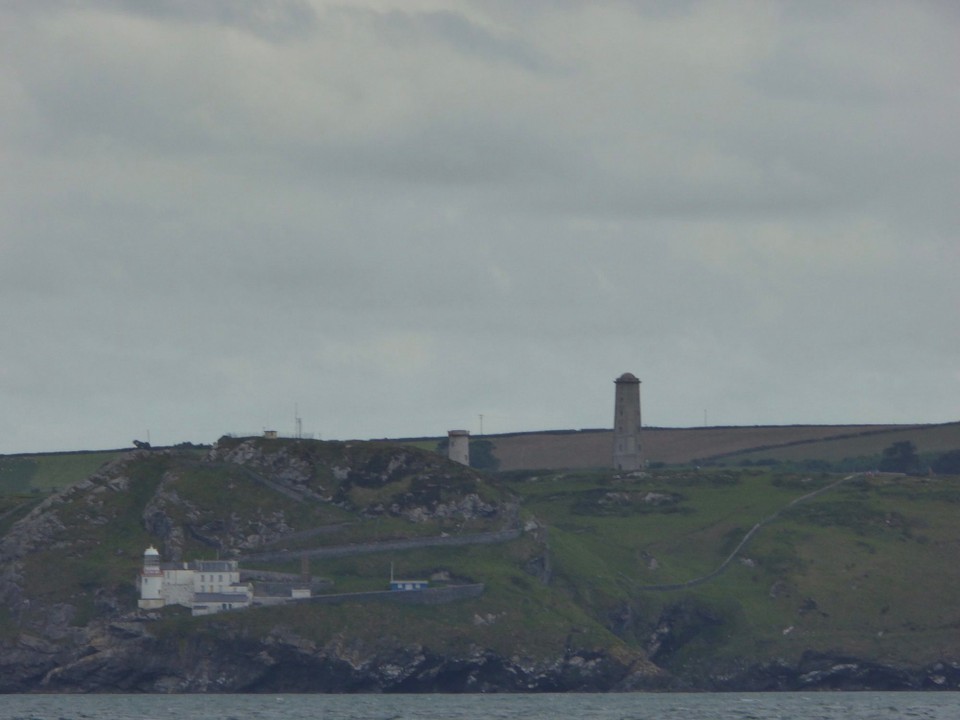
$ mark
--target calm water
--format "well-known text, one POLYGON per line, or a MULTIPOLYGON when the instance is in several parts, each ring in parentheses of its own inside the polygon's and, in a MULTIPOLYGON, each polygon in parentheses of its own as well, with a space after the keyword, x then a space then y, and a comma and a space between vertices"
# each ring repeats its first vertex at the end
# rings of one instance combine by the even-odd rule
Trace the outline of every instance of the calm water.
POLYGON ((116 696, 14 695, 0 696, 0 720, 193 720, 445 720, 679 720, 871 720, 904 719, 958 720, 960 716, 960 693, 798 693, 732 694, 496 695, 156 695, 116 696))

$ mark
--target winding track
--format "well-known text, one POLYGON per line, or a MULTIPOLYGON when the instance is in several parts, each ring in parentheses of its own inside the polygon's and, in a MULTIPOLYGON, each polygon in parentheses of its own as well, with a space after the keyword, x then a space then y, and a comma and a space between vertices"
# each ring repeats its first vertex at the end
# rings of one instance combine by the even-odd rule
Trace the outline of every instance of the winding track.
POLYGON ((691 588, 708 582, 723 573, 759 530, 777 519, 787 510, 796 505, 832 490, 843 483, 858 476, 863 473, 854 473, 791 501, 779 510, 760 521, 751 528, 732 552, 715 570, 703 576, 682 583, 635 586, 635 590, 642 591, 670 591, 691 588))

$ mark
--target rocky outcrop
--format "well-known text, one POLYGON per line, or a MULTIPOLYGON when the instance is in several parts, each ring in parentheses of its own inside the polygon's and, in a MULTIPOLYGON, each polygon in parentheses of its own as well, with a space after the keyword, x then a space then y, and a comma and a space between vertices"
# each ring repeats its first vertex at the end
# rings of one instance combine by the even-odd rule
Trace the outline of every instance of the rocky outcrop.
POLYGON ((105 626, 86 653, 49 669, 36 684, 37 669, 17 683, 6 683, 4 691, 85 692, 522 692, 606 691, 662 687, 664 679, 640 659, 623 660, 603 652, 576 651, 545 662, 505 657, 477 646, 458 656, 440 654, 421 644, 374 648, 340 635, 322 646, 280 627, 258 642, 240 638, 206 636, 175 640, 158 640, 133 622, 105 626))
POLYGON ((539 660, 503 655, 478 646, 458 655, 439 653, 424 644, 372 646, 341 634, 323 645, 300 636, 289 628, 276 627, 259 640, 209 632, 200 636, 157 638, 143 618, 129 618, 89 627, 84 642, 70 649, 36 636, 22 635, 14 642, 0 645, 0 692, 140 692, 163 693, 218 692, 584 692, 658 690, 737 691, 886 690, 960 690, 960 664, 940 662, 919 669, 880 664, 844 655, 806 653, 795 665, 782 660, 674 676, 655 667, 640 655, 625 657, 603 651, 569 650, 560 657, 539 660))
POLYGON ((143 455, 135 451, 103 466, 98 473, 62 491, 48 496, 12 527, 0 541, 0 607, 10 618, 14 618, 23 633, 16 642, 8 643, 12 657, 17 657, 20 650, 29 653, 42 645, 45 649, 41 655, 54 656, 59 652, 48 641, 57 644, 66 639, 76 638, 82 631, 74 625, 75 608, 68 602, 56 602, 43 606, 24 590, 25 559, 36 553, 52 550, 60 551, 66 559, 75 559, 77 552, 69 538, 70 530, 65 523, 103 526, 110 520, 102 511, 105 496, 110 493, 125 493, 128 489, 127 464, 143 455), (63 518, 69 509, 69 521, 63 518))
POLYGON ((847 655, 807 652, 794 664, 782 660, 761 664, 747 665, 722 673, 708 673, 703 677, 693 677, 683 680, 681 684, 703 690, 724 691, 792 691, 817 690, 863 690, 886 691, 911 690, 960 690, 960 664, 949 662, 938 662, 928 666, 917 668, 878 663, 847 655))
POLYGON ((401 446, 372 443, 324 443, 322 457, 318 445, 281 443, 255 438, 240 440, 223 438, 206 456, 207 463, 223 463, 240 467, 249 478, 300 502, 332 503, 363 518, 386 516, 401 517, 415 523, 433 521, 467 521, 479 519, 496 518, 501 511, 499 504, 482 498, 477 472, 452 463, 435 454, 401 446))
POLYGON ((398 503, 393 503, 390 508, 391 514, 398 515, 416 523, 421 523, 436 519, 448 519, 471 520, 479 518, 487 518, 495 516, 499 510, 496 505, 483 501, 477 493, 470 493, 460 498, 452 499, 447 502, 438 501, 425 506, 417 504, 411 506, 403 507, 398 503))
POLYGON ((196 541, 227 556, 236 556, 294 535, 295 529, 288 524, 283 510, 266 511, 258 508, 255 512, 243 517, 236 513, 231 513, 225 516, 200 507, 179 495, 174 486, 179 477, 177 472, 166 472, 157 489, 144 508, 142 515, 143 525, 148 532, 159 540, 162 556, 176 562, 181 559, 185 543, 188 538, 196 541))

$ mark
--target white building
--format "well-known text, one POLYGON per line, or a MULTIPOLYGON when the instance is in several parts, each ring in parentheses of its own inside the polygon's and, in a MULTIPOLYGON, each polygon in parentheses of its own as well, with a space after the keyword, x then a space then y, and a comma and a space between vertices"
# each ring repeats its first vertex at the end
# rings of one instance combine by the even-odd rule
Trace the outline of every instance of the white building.
POLYGON ((391 562, 390 571, 390 591, 415 591, 428 589, 429 581, 425 580, 399 580, 394 578, 394 567, 391 562))
POLYGON ((143 609, 154 609, 174 604, 190 607, 193 615, 202 615, 234 609, 250 607, 253 596, 252 585, 241 583, 238 561, 206 560, 196 560, 189 563, 175 563, 161 564, 159 553, 152 545, 144 553, 144 563, 140 578, 140 594, 139 607, 143 609))

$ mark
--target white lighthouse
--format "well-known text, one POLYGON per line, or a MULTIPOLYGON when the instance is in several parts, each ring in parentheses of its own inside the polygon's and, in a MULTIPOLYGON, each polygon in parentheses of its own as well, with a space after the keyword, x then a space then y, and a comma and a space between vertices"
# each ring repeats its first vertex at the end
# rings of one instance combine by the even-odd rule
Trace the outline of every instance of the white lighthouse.
POLYGON ((160 555, 156 548, 149 546, 144 553, 144 561, 140 579, 140 599, 138 604, 141 609, 156 609, 164 606, 164 601, 161 595, 163 583, 163 572, 160 566, 160 555))

